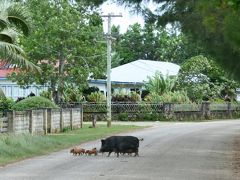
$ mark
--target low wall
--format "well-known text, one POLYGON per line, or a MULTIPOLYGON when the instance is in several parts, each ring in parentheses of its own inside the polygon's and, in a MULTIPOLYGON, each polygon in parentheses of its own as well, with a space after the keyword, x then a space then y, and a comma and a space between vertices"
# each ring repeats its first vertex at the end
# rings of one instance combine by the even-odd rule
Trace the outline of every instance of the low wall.
MULTIPOLYGON (((70 109, 42 109, 38 110, 20 111, 14 111, 8 112, 7 121, 8 121, 7 128, 7 132, 5 129, 5 132, 17 133, 26 133, 39 134, 54 133, 62 131, 65 128, 70 128, 70 129, 82 127, 82 112, 80 108, 72 108, 70 109)), ((0 130, 1 128, 1 121, 0 123, 0 130)))
MULTIPOLYGON (((212 119, 223 119, 239 117, 240 109, 240 104, 230 104, 232 103, 217 104, 206 102, 201 103, 203 104, 179 104, 165 103, 157 105, 155 104, 114 104, 114 108, 112 110, 112 120, 127 121, 164 121, 169 120, 180 121, 184 121, 189 120, 194 121, 212 119)), ((103 111, 103 105, 100 106, 100 110, 98 113, 98 104, 86 105, 86 109, 84 104, 83 109, 83 115, 84 121, 92 121, 94 117, 97 117, 97 120, 107 120, 107 115, 106 111, 103 111)))
POLYGON ((1 118, 0 119, 0 133, 4 133, 8 131, 8 118, 7 117, 3 117, 1 118))

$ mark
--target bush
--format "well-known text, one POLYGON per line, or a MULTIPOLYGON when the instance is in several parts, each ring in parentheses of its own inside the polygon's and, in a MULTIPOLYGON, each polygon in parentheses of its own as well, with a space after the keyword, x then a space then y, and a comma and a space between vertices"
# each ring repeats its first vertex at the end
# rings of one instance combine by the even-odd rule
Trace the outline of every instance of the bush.
POLYGON ((158 102, 165 103, 191 103, 190 99, 188 97, 186 92, 184 91, 176 91, 172 92, 167 92, 162 95, 161 96, 155 93, 150 93, 150 94, 146 96, 144 100, 152 103, 160 103, 158 102))
POLYGON ((46 98, 50 100, 52 99, 52 95, 51 91, 47 90, 49 91, 42 91, 40 94, 40 96, 46 98))
POLYGON ((117 93, 114 93, 112 96, 112 101, 115 102, 137 102, 141 101, 141 97, 138 93, 134 92, 128 93, 121 91, 117 93))
POLYGON ((100 92, 94 92, 92 93, 91 94, 87 96, 87 101, 92 102, 102 102, 106 101, 106 97, 104 96, 105 95, 100 92))
POLYGON ((81 102, 83 100, 83 96, 81 91, 77 88, 72 87, 68 87, 64 90, 63 95, 63 100, 64 102, 68 102, 72 103, 81 102))
POLYGON ((128 121, 128 113, 119 113, 118 118, 118 120, 123 121, 128 121))
POLYGON ((35 97, 29 97, 13 105, 12 109, 14 110, 21 111, 33 109, 46 108, 58 108, 58 106, 48 99, 43 97, 37 96, 33 96, 35 97))
POLYGON ((0 98, 0 112, 1 112, 3 116, 5 116, 7 111, 10 110, 11 110, 12 107, 14 103, 14 100, 9 98, 5 98, 4 97, 0 98))

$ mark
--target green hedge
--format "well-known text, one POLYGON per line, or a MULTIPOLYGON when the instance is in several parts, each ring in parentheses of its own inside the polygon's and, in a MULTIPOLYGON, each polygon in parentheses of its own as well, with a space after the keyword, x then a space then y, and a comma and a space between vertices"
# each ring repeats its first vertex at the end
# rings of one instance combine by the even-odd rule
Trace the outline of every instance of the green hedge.
POLYGON ((35 97, 29 97, 25 99, 18 102, 12 106, 13 111, 14 110, 21 111, 33 109, 46 108, 58 108, 58 106, 54 103, 48 99, 43 97, 37 96, 33 96, 35 97))

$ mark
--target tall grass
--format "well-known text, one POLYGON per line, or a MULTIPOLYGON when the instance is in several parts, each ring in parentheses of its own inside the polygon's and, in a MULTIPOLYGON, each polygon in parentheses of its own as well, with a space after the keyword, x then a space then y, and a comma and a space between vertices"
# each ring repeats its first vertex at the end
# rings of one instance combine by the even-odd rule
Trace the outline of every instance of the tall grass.
POLYGON ((101 138, 110 135, 131 130, 138 129, 141 128, 136 126, 114 125, 109 129, 104 125, 98 125, 97 128, 90 128, 86 125, 81 129, 74 130, 72 131, 68 131, 64 133, 55 134, 47 135, 38 135, 22 134, 18 135, 10 134, 0 134, 0 165, 3 165, 20 160, 38 155, 42 155, 51 152, 70 147, 70 146, 77 145, 84 142, 101 138))

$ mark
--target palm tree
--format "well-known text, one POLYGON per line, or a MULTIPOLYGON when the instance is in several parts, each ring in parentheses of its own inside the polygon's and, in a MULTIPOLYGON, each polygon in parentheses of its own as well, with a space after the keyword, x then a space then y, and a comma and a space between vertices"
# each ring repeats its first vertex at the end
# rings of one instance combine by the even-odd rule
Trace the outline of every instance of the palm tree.
POLYGON ((22 48, 18 45, 19 36, 23 34, 28 35, 30 30, 29 26, 30 22, 30 16, 28 12, 25 7, 24 8, 21 4, 11 1, 13 0, 0 0, 0 57, 1 61, 7 64, 12 64, 10 65, 16 66, 20 68, 35 70, 39 70, 39 68, 31 62, 26 59, 26 56, 22 48))
POLYGON ((147 90, 151 93, 153 93, 161 96, 162 95, 165 93, 173 91, 174 88, 176 83, 177 79, 176 77, 172 77, 167 75, 166 76, 165 78, 160 72, 156 72, 154 77, 148 77, 148 81, 147 81, 145 86, 147 90))

